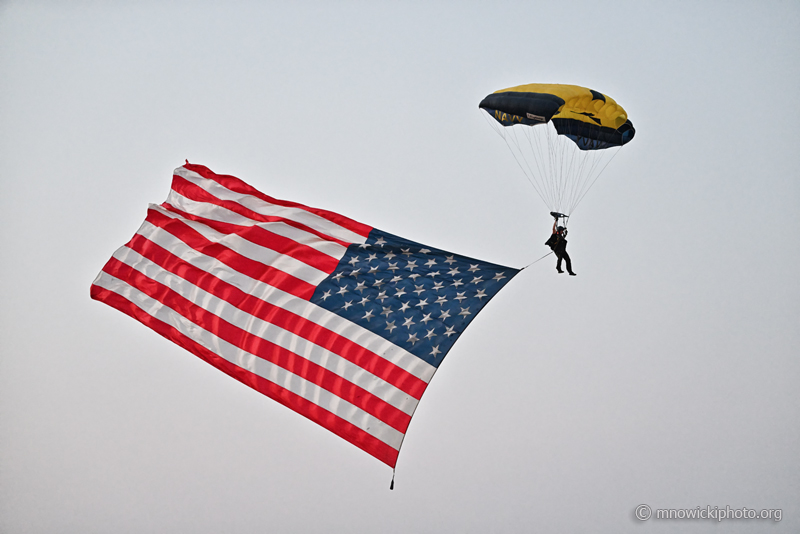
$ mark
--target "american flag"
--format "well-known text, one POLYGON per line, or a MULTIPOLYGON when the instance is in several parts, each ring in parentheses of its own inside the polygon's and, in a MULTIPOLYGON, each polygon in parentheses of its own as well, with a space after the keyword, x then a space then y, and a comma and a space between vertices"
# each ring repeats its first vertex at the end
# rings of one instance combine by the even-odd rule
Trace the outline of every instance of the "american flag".
POLYGON ((519 270, 462 256, 410 241, 327 211, 269 197, 233 176, 218 175, 202 165, 187 164, 175 170, 167 202, 149 206, 147 218, 131 240, 115 252, 91 285, 91 297, 122 311, 236 379, 310 419, 394 468, 408 425, 422 395, 439 365, 472 319, 519 270))

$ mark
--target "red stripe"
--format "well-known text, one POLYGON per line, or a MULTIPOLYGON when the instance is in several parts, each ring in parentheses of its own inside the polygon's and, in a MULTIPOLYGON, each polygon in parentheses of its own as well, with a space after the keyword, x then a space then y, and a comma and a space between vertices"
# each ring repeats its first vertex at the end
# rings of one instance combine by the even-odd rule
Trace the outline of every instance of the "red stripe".
POLYGON ((177 219, 172 218, 149 208, 146 220, 173 235, 192 248, 201 253, 214 258, 227 265, 238 272, 309 301, 317 287, 288 273, 244 256, 219 243, 212 242, 185 223, 177 219))
POLYGON ((315 214, 364 237, 367 237, 372 229, 372 227, 331 211, 309 207, 298 203, 280 200, 266 195, 238 178, 228 175, 220 175, 216 174, 205 166, 192 164, 187 164, 182 167, 199 174, 205 178, 215 181, 230 190, 244 194, 253 196, 270 203, 282 206, 298 208, 315 214))
POLYGON ((271 362, 304 379, 326 390, 369 413, 402 433, 406 431, 411 417, 371 393, 328 370, 290 351, 256 335, 252 334, 193 303, 165 285, 151 279, 126 264, 112 258, 104 268, 105 272, 125 282, 223 340, 264 360, 271 362))
POLYGON ((205 202, 217 205, 246 217, 252 219, 262 222, 281 222, 299 229, 313 234, 327 241, 332 241, 347 247, 351 242, 339 239, 312 228, 302 223, 278 216, 269 216, 249 209, 237 202, 228 200, 223 200, 213 195, 201 187, 189 181, 182 177, 175 175, 173 178, 172 190, 186 198, 200 202, 205 202))
POLYGON ((194 215, 179 209, 168 203, 163 203, 161 207, 186 219, 201 223, 219 232, 227 234, 234 234, 255 244, 293 258, 319 270, 329 273, 334 272, 339 260, 307 245, 297 242, 292 239, 272 232, 260 226, 254 225, 239 225, 222 222, 194 215))
POLYGON ((336 333, 298 315, 248 294, 235 286, 209 274, 194 266, 144 237, 137 234, 126 246, 137 252, 159 266, 243 311, 295 334, 330 351, 335 353, 389 383, 416 399, 420 399, 427 386, 426 382, 363 347, 336 333))
POLYGON ((398 451, 331 412, 285 389, 278 385, 235 365, 220 357, 166 323, 151 316, 123 297, 111 291, 92 284, 91 289, 91 298, 109 305, 136 319, 159 334, 182 347, 230 376, 302 415, 353 444, 391 467, 395 467, 398 455, 398 451))

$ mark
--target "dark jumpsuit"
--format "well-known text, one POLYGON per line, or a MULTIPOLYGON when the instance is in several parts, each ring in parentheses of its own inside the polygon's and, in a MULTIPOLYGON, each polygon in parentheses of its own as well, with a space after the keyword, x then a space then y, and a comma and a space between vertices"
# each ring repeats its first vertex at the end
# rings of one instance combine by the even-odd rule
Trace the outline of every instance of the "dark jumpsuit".
POLYGON ((567 241, 560 232, 554 232, 545 243, 545 245, 549 246, 557 256, 557 269, 559 273, 563 272, 561 267, 563 259, 566 263, 566 269, 569 274, 573 274, 571 266, 571 260, 566 250, 567 241))

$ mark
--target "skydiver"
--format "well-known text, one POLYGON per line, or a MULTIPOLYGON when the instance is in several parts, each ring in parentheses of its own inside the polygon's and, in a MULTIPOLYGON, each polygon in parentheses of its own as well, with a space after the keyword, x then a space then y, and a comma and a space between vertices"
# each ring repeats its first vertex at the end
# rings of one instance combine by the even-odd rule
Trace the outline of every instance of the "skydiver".
POLYGON ((559 217, 564 217, 559 213, 551 212, 551 215, 555 218, 551 236, 544 244, 549 246, 558 258, 556 268, 559 274, 565 272, 561 269, 562 259, 565 260, 567 272, 572 276, 576 276, 571 267, 571 260, 566 250, 567 241, 566 238, 567 232, 566 228, 562 226, 558 226, 559 217))

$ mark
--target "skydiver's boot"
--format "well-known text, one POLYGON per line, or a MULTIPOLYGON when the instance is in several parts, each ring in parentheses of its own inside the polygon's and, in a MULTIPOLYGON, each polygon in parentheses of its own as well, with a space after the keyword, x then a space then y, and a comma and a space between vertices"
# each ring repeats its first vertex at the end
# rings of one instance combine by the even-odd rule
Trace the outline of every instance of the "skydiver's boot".
POLYGON ((569 274, 571 276, 576 276, 576 273, 570 271, 569 274))

